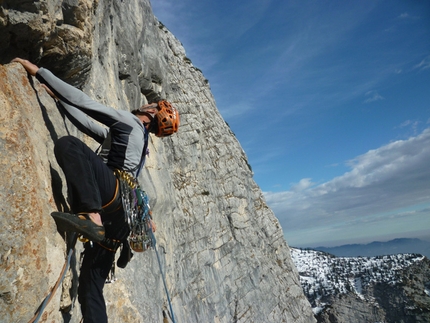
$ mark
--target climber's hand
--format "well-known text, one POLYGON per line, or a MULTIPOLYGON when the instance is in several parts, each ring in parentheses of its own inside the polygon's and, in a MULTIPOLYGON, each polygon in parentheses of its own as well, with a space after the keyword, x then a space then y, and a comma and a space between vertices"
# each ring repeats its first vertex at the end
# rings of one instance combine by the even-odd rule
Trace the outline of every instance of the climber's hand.
POLYGON ((26 70, 30 75, 35 76, 39 68, 39 67, 30 62, 30 61, 19 58, 16 58, 11 61, 13 62, 17 62, 21 64, 26 70))
POLYGON ((155 222, 151 219, 150 221, 150 225, 152 229, 153 232, 157 231, 156 230, 156 226, 155 222))
POLYGON ((44 84, 41 84, 41 85, 46 91, 50 96, 56 99, 58 99, 54 93, 44 84))

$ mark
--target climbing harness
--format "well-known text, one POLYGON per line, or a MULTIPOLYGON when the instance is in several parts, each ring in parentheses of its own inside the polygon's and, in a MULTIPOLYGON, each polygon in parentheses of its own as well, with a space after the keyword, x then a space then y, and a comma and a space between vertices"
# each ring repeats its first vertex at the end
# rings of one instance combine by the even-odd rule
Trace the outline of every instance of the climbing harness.
POLYGON ((116 179, 115 191, 113 196, 111 200, 109 202, 102 206, 102 209, 104 213, 112 213, 118 211, 121 206, 121 195, 119 191, 119 181, 120 180, 116 179))
POLYGON ((37 310, 35 314, 31 320, 27 323, 37 323, 42 315, 44 310, 50 301, 53 297, 56 291, 63 281, 66 274, 70 265, 71 258, 74 251, 75 246, 77 239, 77 233, 73 233, 70 246, 65 264, 63 266, 62 270, 58 279, 51 291, 45 298, 37 310))

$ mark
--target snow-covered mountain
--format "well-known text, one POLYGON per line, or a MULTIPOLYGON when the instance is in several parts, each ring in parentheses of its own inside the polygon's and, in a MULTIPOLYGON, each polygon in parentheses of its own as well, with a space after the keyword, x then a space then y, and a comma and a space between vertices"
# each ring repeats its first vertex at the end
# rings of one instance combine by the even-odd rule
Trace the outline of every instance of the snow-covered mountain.
POLYGON ((319 251, 304 249, 291 248, 292 258, 299 272, 301 284, 319 322, 421 322, 430 322, 430 262, 426 257, 416 254, 401 254, 371 257, 336 257, 330 254, 319 251))

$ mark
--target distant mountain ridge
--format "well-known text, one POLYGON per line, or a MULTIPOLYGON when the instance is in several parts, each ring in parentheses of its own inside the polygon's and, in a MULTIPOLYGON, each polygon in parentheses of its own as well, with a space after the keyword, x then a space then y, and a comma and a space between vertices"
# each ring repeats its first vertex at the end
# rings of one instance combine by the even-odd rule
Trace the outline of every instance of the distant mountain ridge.
POLYGON ((376 322, 394 322, 405 323, 430 322, 430 261, 427 257, 416 254, 401 254, 370 257, 338 257, 319 251, 304 249, 290 248, 293 260, 299 273, 302 288, 312 307, 318 323, 346 322, 351 323, 376 322))
POLYGON ((398 238, 385 242, 375 241, 368 244, 348 244, 335 247, 317 247, 312 249, 329 253, 339 257, 370 257, 404 253, 402 254, 411 253, 420 254, 430 258, 430 242, 414 238, 398 238))

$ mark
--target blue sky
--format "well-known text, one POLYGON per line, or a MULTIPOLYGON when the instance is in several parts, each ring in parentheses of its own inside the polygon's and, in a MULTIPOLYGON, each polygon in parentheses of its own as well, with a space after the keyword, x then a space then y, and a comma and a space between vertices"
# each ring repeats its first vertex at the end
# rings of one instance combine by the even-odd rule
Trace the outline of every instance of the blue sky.
POLYGON ((400 237, 417 237, 430 240, 430 1, 407 0, 365 1, 250 0, 244 1, 152 0, 154 15, 183 43, 187 55, 208 79, 219 110, 246 152, 254 173, 254 179, 264 192, 267 202, 281 223, 287 243, 299 247, 332 246, 347 243, 364 243, 376 240, 383 241, 400 237))

